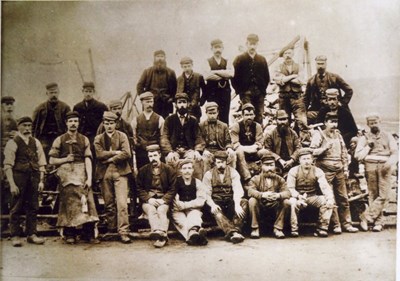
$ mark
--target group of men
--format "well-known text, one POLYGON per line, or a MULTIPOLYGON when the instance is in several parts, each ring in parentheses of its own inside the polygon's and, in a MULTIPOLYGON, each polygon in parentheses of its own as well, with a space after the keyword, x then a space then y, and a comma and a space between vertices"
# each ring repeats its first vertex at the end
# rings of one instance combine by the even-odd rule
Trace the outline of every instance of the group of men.
MULTIPOLYGON (((358 131, 348 106, 353 91, 338 75, 326 72, 326 57, 319 55, 316 59, 318 73, 309 80, 304 94, 298 65, 292 59, 293 49, 283 51, 284 61, 272 77, 279 87, 279 109, 275 114, 276 126, 264 131, 263 122, 266 89, 270 81, 267 59, 257 53, 258 35, 250 34, 247 38, 247 51, 235 58, 232 70, 222 56, 223 44, 219 39, 211 41, 213 56, 208 61, 210 69, 206 76, 193 72, 193 60, 187 57, 181 59, 182 75, 176 79, 175 72, 166 66, 165 54, 162 50, 154 52, 154 65, 144 71, 137 85, 137 92, 142 105, 142 112, 129 123, 122 118, 122 103, 116 99, 107 105, 95 99, 95 84, 86 81, 82 86, 83 100, 71 108, 58 99, 60 91, 56 82, 46 85, 47 101, 36 107, 32 118, 27 116, 14 121, 12 115, 13 97, 2 97, 2 146, 3 166, 11 196, 10 227, 13 246, 22 246, 19 216, 26 210, 26 234, 30 243, 43 244, 44 240, 38 237, 36 231, 39 192, 44 189, 45 174, 50 170, 56 170, 59 199, 59 211, 57 224, 67 244, 75 244, 78 238, 89 243, 99 243, 96 224, 99 220, 93 193, 93 186, 99 186, 104 202, 107 232, 104 236, 117 234, 123 243, 131 243, 128 204, 129 192, 135 205, 137 197, 144 216, 148 219, 155 248, 161 248, 167 244, 170 219, 189 245, 207 245, 206 231, 202 227, 202 212, 210 213, 224 233, 227 241, 238 243, 244 241, 243 226, 249 217, 252 238, 260 238, 260 226, 267 210, 272 209, 277 216, 272 230, 276 238, 284 238, 285 217, 290 216, 290 236, 298 237, 298 215, 300 210, 308 206, 319 209, 318 225, 315 234, 326 238, 331 220, 334 234, 359 231, 352 224, 346 185, 349 169, 348 147, 358 131), (231 84, 240 97, 242 118, 229 126, 231 84), (311 134, 309 148, 302 147, 302 138, 290 127, 292 113, 301 136, 309 135, 310 126, 319 127, 311 134), (201 121, 201 105, 205 109, 206 119, 201 121)), ((369 222, 375 231, 381 231, 383 226, 382 214, 390 186, 391 169, 397 163, 397 145, 392 136, 381 130, 379 116, 371 115, 366 118, 371 131, 360 137, 352 158, 365 163, 369 192, 370 207, 361 217, 361 228, 367 232, 369 222)))

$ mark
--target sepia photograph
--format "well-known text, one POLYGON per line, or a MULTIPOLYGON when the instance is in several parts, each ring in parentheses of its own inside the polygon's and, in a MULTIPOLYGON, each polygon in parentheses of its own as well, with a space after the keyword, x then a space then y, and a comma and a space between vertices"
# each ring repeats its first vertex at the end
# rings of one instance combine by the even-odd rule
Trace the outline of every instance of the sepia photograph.
POLYGON ((1 1, 1 58, 0 281, 41 280, 294 280, 299 281, 398 280, 397 211, 398 194, 400 59, 400 2, 396 0, 317 1, 257 0, 146 0, 110 1, 1 1))

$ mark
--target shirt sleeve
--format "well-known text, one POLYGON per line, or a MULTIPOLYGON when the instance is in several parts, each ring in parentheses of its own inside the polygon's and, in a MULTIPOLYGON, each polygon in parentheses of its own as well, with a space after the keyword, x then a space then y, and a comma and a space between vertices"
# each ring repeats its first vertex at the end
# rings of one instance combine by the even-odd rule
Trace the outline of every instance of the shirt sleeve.
POLYGON ((206 195, 206 201, 207 205, 211 206, 214 203, 211 196, 212 194, 211 177, 212 175, 210 171, 207 171, 204 176, 203 179, 203 185, 205 189, 206 195))
POLYGON ((319 185, 322 192, 323 193, 327 200, 333 200, 333 192, 331 187, 327 181, 324 173, 320 168, 316 168, 316 176, 318 180, 319 185))
POLYGON ((91 152, 89 139, 86 136, 85 139, 85 149, 84 156, 87 157, 92 158, 92 152, 91 152))
POLYGON ((365 136, 362 136, 359 140, 356 147, 354 157, 359 161, 361 161, 365 159, 365 158, 369 153, 371 149, 368 145, 367 142, 367 140, 365 136))
MULTIPOLYGON (((244 191, 240 180, 240 176, 238 172, 235 169, 231 168, 232 185, 234 196, 233 194, 233 199, 235 203, 236 204, 240 204, 241 199, 244 195, 244 191)), ((230 168, 229 166, 228 168, 230 168)))
POLYGON ((60 153, 61 139, 60 137, 57 137, 54 141, 51 148, 49 152, 49 157, 58 158, 60 157, 60 153))
POLYGON ((255 143, 258 147, 258 149, 261 149, 263 146, 263 132, 262 127, 261 125, 257 123, 256 126, 256 139, 255 143))
POLYGON ((44 173, 44 169, 47 163, 46 161, 46 157, 42 146, 39 140, 37 139, 35 139, 37 151, 38 159, 38 163, 40 171, 43 171, 44 173))
POLYGON ((5 148, 4 149, 4 162, 3 160, 4 167, 4 171, 13 167, 15 163, 15 157, 17 149, 17 145, 13 139, 10 139, 6 144, 5 148))
POLYGON ((239 125, 238 123, 234 123, 231 127, 231 138, 233 147, 235 150, 240 146, 239 137, 239 125))

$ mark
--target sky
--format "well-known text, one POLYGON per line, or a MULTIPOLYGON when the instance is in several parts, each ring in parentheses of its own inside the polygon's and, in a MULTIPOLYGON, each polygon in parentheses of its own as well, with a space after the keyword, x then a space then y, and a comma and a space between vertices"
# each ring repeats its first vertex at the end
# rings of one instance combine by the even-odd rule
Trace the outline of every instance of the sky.
POLYGON ((46 99, 45 84, 55 81, 59 83, 61 92, 60 98, 72 106, 81 100, 81 80, 76 61, 85 80, 93 80, 88 49, 92 52, 97 92, 105 102, 120 97, 127 91, 136 92, 136 84, 143 70, 152 65, 153 51, 163 49, 167 54, 168 65, 176 71, 177 75, 181 73, 179 61, 183 56, 193 57, 195 70, 211 55, 209 42, 219 37, 225 44, 224 56, 232 61, 239 52, 239 47, 245 44, 246 36, 251 32, 260 36, 259 51, 264 53, 281 48, 298 35, 305 37, 309 41, 312 70, 315 74, 314 57, 322 53, 328 57, 328 70, 339 74, 355 88, 354 97, 350 105, 356 113, 361 115, 366 109, 381 112, 385 117, 398 119, 398 105, 400 69, 400 27, 400 1, 395 0, 313 1, 309 0, 301 1, 183 1, 179 0, 165 1, 144 1, 108 2, 2 2, 2 95, 13 95, 17 100, 16 115, 32 111, 35 106, 46 99))

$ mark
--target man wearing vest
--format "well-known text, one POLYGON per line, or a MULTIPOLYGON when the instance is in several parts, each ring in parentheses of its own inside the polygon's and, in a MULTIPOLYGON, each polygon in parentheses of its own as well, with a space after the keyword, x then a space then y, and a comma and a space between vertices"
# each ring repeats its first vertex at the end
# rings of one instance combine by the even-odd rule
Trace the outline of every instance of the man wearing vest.
POLYGON ((226 240, 235 244, 243 241, 244 237, 241 233, 243 225, 248 213, 248 201, 243 198, 244 193, 239 174, 236 170, 226 165, 228 154, 224 151, 217 151, 214 156, 215 158, 215 167, 204 174, 203 183, 207 191, 206 203, 211 209, 211 211, 218 225, 224 231, 226 240))
POLYGON ((339 100, 340 104, 348 108, 348 105, 352 97, 353 93, 352 89, 339 75, 326 71, 327 63, 327 57, 323 55, 320 55, 315 58, 316 64, 317 73, 308 80, 304 96, 304 102, 305 108, 307 112, 308 124, 313 124, 321 108, 322 107, 326 106, 326 90, 333 88, 337 89, 339 93, 339 100), (341 94, 343 90, 344 94, 341 94))
POLYGON ((189 245, 206 245, 208 242, 206 236, 206 232, 202 227, 202 214, 201 209, 204 205, 206 198, 206 191, 203 183, 199 180, 193 177, 193 161, 189 159, 184 159, 179 162, 180 174, 182 176, 176 178, 176 195, 173 204, 172 214, 173 222, 176 228, 185 239, 186 243, 189 245))
POLYGON ((122 243, 130 243, 129 232, 129 221, 127 201, 128 195, 128 175, 132 172, 129 163, 131 156, 131 152, 128 137, 123 133, 115 129, 118 116, 111 112, 105 110, 103 118, 103 123, 105 128, 105 132, 95 137, 94 145, 97 159, 95 178, 101 182, 101 191, 104 199, 108 233, 105 235, 105 239, 109 234, 115 233, 117 229, 122 243))
POLYGON ((161 248, 165 246, 168 240, 167 232, 169 227, 169 220, 167 215, 172 201, 176 194, 176 172, 169 166, 161 162, 161 154, 159 145, 148 145, 147 147, 148 155, 150 163, 145 165, 138 171, 137 184, 138 195, 142 205, 143 212, 148 218, 151 229, 150 239, 155 240, 153 245, 157 248, 161 248))
POLYGON ((36 228, 37 224, 37 213, 39 208, 38 195, 45 185, 43 184, 46 159, 42 146, 38 140, 32 136, 32 119, 29 117, 22 117, 17 121, 18 131, 14 138, 9 140, 5 146, 4 171, 10 186, 11 197, 10 224, 10 232, 12 244, 15 248, 22 246, 22 242, 19 237, 22 231, 20 227, 20 217, 24 209, 26 213, 26 226, 27 242, 35 244, 43 244, 44 240, 38 237, 36 228))
POLYGON ((313 149, 313 154, 316 158, 316 166, 320 168, 323 171, 328 182, 332 187, 337 207, 333 209, 332 218, 334 226, 333 232, 336 234, 342 234, 342 225, 345 232, 353 233, 358 232, 358 229, 352 226, 350 207, 348 199, 348 194, 346 186, 346 179, 348 176, 348 158, 346 146, 340 133, 337 129, 338 123, 337 115, 331 112, 326 114, 325 119, 325 130, 314 132, 311 142, 310 148, 313 149))
POLYGON ((237 165, 238 171, 241 177, 244 182, 250 180, 251 174, 248 168, 246 160, 258 160, 257 152, 262 148, 263 138, 263 133, 262 128, 260 124, 254 121, 255 115, 255 110, 253 105, 249 103, 242 105, 243 120, 238 123, 234 123, 231 128, 231 135, 233 147, 235 149, 237 160, 237 165))
POLYGON ((160 144, 161 134, 161 129, 164 123, 164 118, 158 114, 153 111, 154 105, 154 98, 152 92, 143 92, 139 97, 142 104, 142 112, 138 116, 133 118, 132 123, 132 128, 134 132, 134 138, 136 157, 137 168, 138 170, 144 165, 149 163, 148 154, 146 150, 146 146, 153 144, 160 144))
MULTIPOLYGON (((275 173, 275 158, 273 154, 267 152, 263 154, 261 159, 262 163, 262 173, 253 177, 245 188, 250 198, 249 201, 249 208, 251 220, 251 229, 252 227, 251 237, 256 239, 260 237, 259 230, 260 212, 263 213, 268 209, 273 209, 276 214, 276 218, 273 231, 276 238, 281 239, 286 238, 283 232, 285 215, 290 209, 290 203, 288 199, 291 197, 291 193, 287 188, 285 180, 275 173)), ((299 233, 293 232, 293 236, 297 237, 299 233)))
POLYGON ((154 65, 144 70, 144 71, 137 84, 137 94, 139 95, 145 92, 150 91, 154 96, 154 111, 158 114, 165 118, 173 111, 173 98, 176 93, 177 85, 176 75, 174 71, 167 67, 166 59, 166 55, 163 50, 159 50, 154 52, 154 65))
POLYGON ((233 63, 235 73, 232 82, 232 84, 237 94, 239 94, 242 104, 250 103, 255 107, 256 121, 261 124, 263 124, 264 101, 267 87, 270 81, 269 71, 267 62, 265 58, 257 53, 256 51, 259 39, 256 34, 250 34, 247 38, 247 52, 244 53, 236 57, 233 63))
POLYGON ((188 158, 194 160, 194 177, 201 179, 203 175, 201 166, 202 157, 200 153, 203 151, 205 143, 202 137, 198 122, 196 118, 188 114, 188 96, 184 93, 179 93, 175 96, 177 111, 177 113, 171 115, 166 118, 162 131, 161 138, 161 147, 163 152, 166 157, 166 163, 177 169, 178 159, 188 158))
POLYGON ((299 71, 299 65, 293 61, 294 49, 288 49, 283 52, 284 61, 279 65, 274 77, 274 81, 279 85, 279 108, 284 110, 287 112, 289 119, 289 125, 291 122, 291 117, 292 113, 294 114, 298 128, 300 129, 301 134, 300 134, 303 139, 307 134, 307 119, 306 112, 304 104, 302 97, 302 83, 299 71))
POLYGON ((365 170, 368 187, 369 197, 369 208, 360 217, 361 221, 360 226, 363 231, 368 231, 368 223, 373 224, 373 231, 378 232, 382 231, 384 221, 383 214, 383 210, 388 200, 388 193, 391 187, 391 181, 392 167, 398 162, 398 150, 396 142, 391 134, 381 130, 380 123, 380 119, 378 115, 372 114, 366 118, 370 131, 360 138, 357 145, 355 153, 355 158, 360 161, 364 161, 365 165, 365 170))
POLYGON ((193 61, 190 57, 185 57, 180 60, 181 67, 183 71, 182 75, 178 77, 177 82, 177 93, 187 93, 189 100, 189 113, 195 117, 196 117, 199 122, 202 114, 201 109, 199 104, 200 102, 201 92, 203 96, 205 93, 205 83, 204 79, 202 75, 193 71, 193 61))
POLYGON ((225 123, 229 126, 229 118, 231 98, 231 94, 230 79, 233 78, 233 71, 232 67, 228 67, 228 60, 222 57, 222 53, 224 49, 223 43, 220 39, 216 39, 211 42, 211 51, 213 52, 213 56, 207 60, 208 62, 209 69, 204 76, 207 82, 206 89, 206 94, 202 96, 202 100, 203 104, 205 101, 218 103, 219 108, 219 114, 218 119, 225 123))
POLYGON ((292 236, 296 236, 296 232, 298 235, 298 215, 300 210, 308 206, 319 209, 319 216, 317 229, 315 235, 321 237, 328 237, 328 228, 334 204, 334 198, 332 190, 325 177, 324 173, 320 168, 316 167, 312 164, 313 162, 312 150, 307 148, 302 148, 299 152, 299 159, 300 165, 294 167, 289 171, 287 179, 287 186, 290 191, 293 198, 291 198, 291 228, 292 236), (323 195, 319 195, 321 191, 323 195))
POLYGON ((57 166, 57 174, 60 181, 59 207, 57 227, 62 228, 63 235, 67 244, 75 244, 78 232, 78 228, 82 228, 81 239, 88 243, 93 243, 95 244, 101 242, 96 238, 95 231, 95 223, 99 221, 94 201, 92 189, 92 155, 88 138, 78 133, 79 121, 79 114, 76 112, 69 112, 66 116, 67 133, 56 138, 49 153, 49 160, 50 164, 57 166))
POLYGON ((231 137, 229 131, 228 125, 217 119, 219 112, 219 107, 217 103, 213 102, 206 103, 205 109, 208 119, 200 123, 200 128, 202 136, 205 141, 205 148, 203 152, 204 173, 211 169, 214 162, 214 153, 219 150, 227 151, 228 155, 228 162, 231 167, 236 167, 236 155, 232 147, 231 137))

